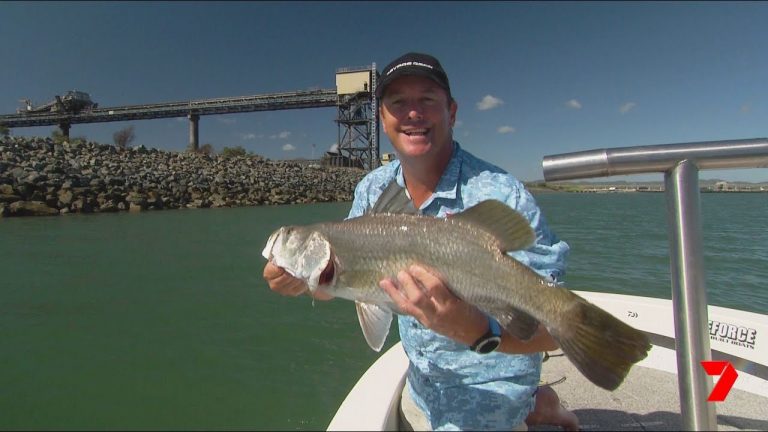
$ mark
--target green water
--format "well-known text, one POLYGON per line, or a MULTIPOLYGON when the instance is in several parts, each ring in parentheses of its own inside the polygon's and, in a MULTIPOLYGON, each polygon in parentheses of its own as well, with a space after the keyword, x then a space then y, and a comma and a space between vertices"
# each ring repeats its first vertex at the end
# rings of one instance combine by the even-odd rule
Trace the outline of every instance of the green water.
MULTIPOLYGON (((0 219, 0 429, 255 429, 302 430, 324 429, 352 384, 377 356, 365 345, 351 301, 312 302, 308 297, 286 298, 270 292, 261 278, 264 260, 259 254, 270 232, 281 225, 344 218, 349 203, 337 204, 150 212, 141 214, 73 215, 55 218, 0 219)), ((537 197, 554 230, 573 246, 566 281, 575 289, 619 292, 670 298, 664 199, 662 194, 612 194, 608 195, 542 194, 537 197)), ((702 204, 710 303, 765 313, 768 309, 768 293, 764 282, 768 274, 768 236, 765 224, 768 196, 761 194, 704 194, 702 204)), ((394 326, 386 347, 397 340, 394 326)))
MULTIPOLYGON (((671 299, 668 232, 665 195, 661 193, 617 193, 613 194, 540 194, 537 199, 553 230, 571 246, 566 281, 573 289, 619 293, 671 299)), ((768 312, 768 194, 709 193, 700 195, 702 234, 708 304, 762 313, 768 312)))

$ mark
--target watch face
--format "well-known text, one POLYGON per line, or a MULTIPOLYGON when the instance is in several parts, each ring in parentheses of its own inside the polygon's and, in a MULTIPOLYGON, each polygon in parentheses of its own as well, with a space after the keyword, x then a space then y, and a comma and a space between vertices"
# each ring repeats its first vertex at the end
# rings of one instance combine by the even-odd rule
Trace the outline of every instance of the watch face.
POLYGON ((485 354, 492 352, 496 350, 500 344, 501 338, 497 336, 492 336, 477 344, 475 349, 476 353, 485 354))

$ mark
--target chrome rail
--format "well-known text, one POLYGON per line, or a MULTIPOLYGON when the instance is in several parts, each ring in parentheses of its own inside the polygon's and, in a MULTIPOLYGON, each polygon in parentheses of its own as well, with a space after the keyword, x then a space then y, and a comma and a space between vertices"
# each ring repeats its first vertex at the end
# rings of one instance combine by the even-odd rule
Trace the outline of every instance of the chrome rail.
POLYGON ((556 181, 633 174, 660 172, 664 174, 670 253, 671 286, 675 327, 678 378, 682 423, 683 430, 717 430, 715 405, 706 400, 712 388, 712 378, 705 373, 699 362, 711 359, 708 329, 707 295, 705 282, 700 213, 698 172, 702 169, 768 168, 768 138, 701 142, 605 149, 546 156, 543 160, 544 181, 556 181))

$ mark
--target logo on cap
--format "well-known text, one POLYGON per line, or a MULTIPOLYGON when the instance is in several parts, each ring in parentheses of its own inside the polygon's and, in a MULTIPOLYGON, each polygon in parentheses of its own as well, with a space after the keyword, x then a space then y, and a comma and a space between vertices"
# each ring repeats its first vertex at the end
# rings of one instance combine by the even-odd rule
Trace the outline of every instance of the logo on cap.
POLYGON ((394 60, 385 67, 382 79, 378 84, 375 92, 377 97, 381 97, 385 88, 395 79, 400 76, 412 74, 425 76, 433 80, 448 92, 450 97, 450 88, 447 76, 445 72, 437 59, 430 55, 418 53, 407 53, 394 60))
POLYGON ((386 75, 390 75, 391 73, 400 68, 406 66, 414 66, 425 67, 430 69, 434 69, 434 67, 430 65, 423 63, 415 61, 411 61, 407 62, 404 62, 397 65, 393 67, 388 71, 386 75))

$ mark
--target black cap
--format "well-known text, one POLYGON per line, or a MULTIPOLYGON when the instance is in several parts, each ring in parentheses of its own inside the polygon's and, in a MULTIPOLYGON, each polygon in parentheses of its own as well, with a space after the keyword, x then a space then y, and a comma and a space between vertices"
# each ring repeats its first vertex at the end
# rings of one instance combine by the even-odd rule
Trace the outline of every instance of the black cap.
POLYGON ((376 89, 376 96, 380 98, 385 90, 386 86, 399 77, 409 75, 417 75, 426 77, 431 79, 447 91, 450 98, 450 89, 447 75, 438 60, 434 57, 427 54, 411 52, 403 55, 393 61, 384 68, 376 89))

